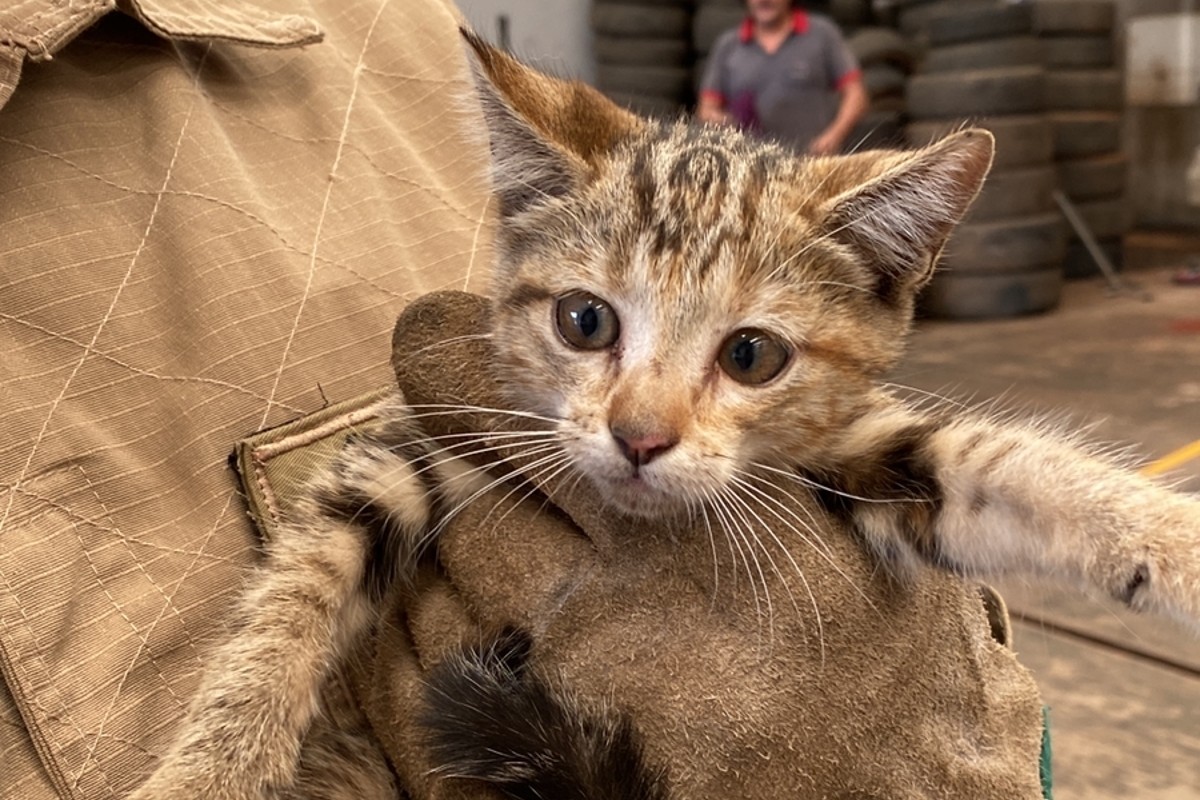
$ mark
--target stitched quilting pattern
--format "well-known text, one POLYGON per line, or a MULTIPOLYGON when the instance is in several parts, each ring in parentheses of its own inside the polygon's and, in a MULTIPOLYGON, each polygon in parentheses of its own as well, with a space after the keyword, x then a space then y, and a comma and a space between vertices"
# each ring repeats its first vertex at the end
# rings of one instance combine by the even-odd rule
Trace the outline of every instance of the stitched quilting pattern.
POLYGON ((387 384, 390 324, 409 298, 439 288, 482 288, 489 256, 482 139, 465 131, 473 122, 455 19, 448 2, 322 0, 294 10, 281 1, 259 3, 279 19, 291 13, 318 21, 326 39, 303 49, 266 50, 210 41, 165 41, 126 15, 110 14, 44 64, 26 64, 20 86, 0 113, 0 423, 0 664, 11 702, 0 706, 0 757, 26 797, 109 798, 126 794, 166 745, 256 551, 256 541, 226 460, 234 443, 249 434, 387 384))

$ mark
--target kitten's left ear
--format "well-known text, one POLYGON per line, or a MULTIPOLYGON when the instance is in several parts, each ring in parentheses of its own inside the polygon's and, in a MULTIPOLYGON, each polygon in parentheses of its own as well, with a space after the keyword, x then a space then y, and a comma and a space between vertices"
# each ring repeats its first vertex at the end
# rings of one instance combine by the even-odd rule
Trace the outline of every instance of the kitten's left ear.
POLYGON ((611 150, 617 142, 645 126, 644 122, 583 83, 552 78, 528 67, 501 51, 493 48, 469 30, 460 29, 468 46, 468 54, 491 145, 494 187, 499 199, 502 220, 548 198, 563 196, 588 178, 600 157, 611 150))
POLYGON ((824 226, 831 237, 850 246, 879 273, 879 295, 886 300, 895 301, 906 295, 911 296, 931 279, 936 262, 952 230, 976 196, 990 168, 994 152, 994 137, 985 129, 970 129, 950 136, 922 150, 906 155, 873 179, 830 200, 824 226))

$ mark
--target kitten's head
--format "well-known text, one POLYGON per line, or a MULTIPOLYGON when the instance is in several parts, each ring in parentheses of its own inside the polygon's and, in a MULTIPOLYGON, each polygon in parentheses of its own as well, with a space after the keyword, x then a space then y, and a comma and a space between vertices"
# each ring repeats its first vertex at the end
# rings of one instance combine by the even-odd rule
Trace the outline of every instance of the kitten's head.
POLYGON ((986 131, 965 131, 916 152, 868 152, 848 157, 808 158, 723 128, 649 122, 615 106, 588 86, 551 79, 468 36, 490 141, 498 216, 494 342, 506 382, 519 406, 559 419, 569 453, 613 504, 633 513, 647 513, 712 496, 753 465, 818 464, 832 437, 865 408, 873 381, 899 359, 911 321, 916 292, 929 280, 942 246, 978 189, 991 163, 993 140, 986 131))

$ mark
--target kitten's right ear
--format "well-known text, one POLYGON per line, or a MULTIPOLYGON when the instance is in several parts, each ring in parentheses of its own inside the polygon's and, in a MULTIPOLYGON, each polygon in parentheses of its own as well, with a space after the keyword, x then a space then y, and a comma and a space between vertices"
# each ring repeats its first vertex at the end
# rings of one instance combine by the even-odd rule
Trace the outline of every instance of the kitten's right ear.
POLYGON ((855 157, 886 166, 880 174, 832 199, 826 222, 832 237, 849 245, 877 270, 879 282, 876 290, 883 299, 911 298, 930 279, 944 244, 980 189, 991 165, 994 152, 993 134, 980 128, 958 132, 924 149, 910 153, 896 153, 883 158, 868 152, 855 157))
POLYGON ((562 197, 591 176, 598 159, 624 138, 640 130, 646 123, 582 83, 553 78, 531 69, 505 53, 494 48, 463 27, 462 34, 468 46, 468 55, 490 140, 493 168, 494 190, 499 200, 501 218, 512 216, 549 197, 562 197))

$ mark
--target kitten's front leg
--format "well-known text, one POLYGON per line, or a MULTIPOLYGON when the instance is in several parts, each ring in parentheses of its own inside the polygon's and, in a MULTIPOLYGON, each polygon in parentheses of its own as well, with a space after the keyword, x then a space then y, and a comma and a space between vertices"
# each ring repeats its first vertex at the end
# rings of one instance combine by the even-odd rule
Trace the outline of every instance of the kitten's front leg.
POLYGON ((272 797, 294 782, 301 744, 318 709, 323 685, 357 638, 377 618, 377 608, 391 582, 406 573, 422 536, 429 530, 431 476, 420 467, 422 434, 403 423, 403 412, 396 409, 396 417, 375 434, 351 441, 331 468, 314 483, 269 546, 267 557, 241 602, 233 634, 211 654, 202 683, 176 741, 149 779, 131 796, 136 800, 251 800, 272 797))
POLYGON ((1200 498, 1168 490, 1062 433, 1030 424, 999 422, 975 415, 925 416, 906 408, 893 407, 861 418, 850 431, 838 460, 845 467, 823 476, 832 488, 854 497, 825 494, 830 506, 849 516, 876 549, 890 556, 909 554, 944 568, 968 574, 992 574, 1021 571, 1063 576, 1089 584, 1134 608, 1172 615, 1200 631, 1200 498))

